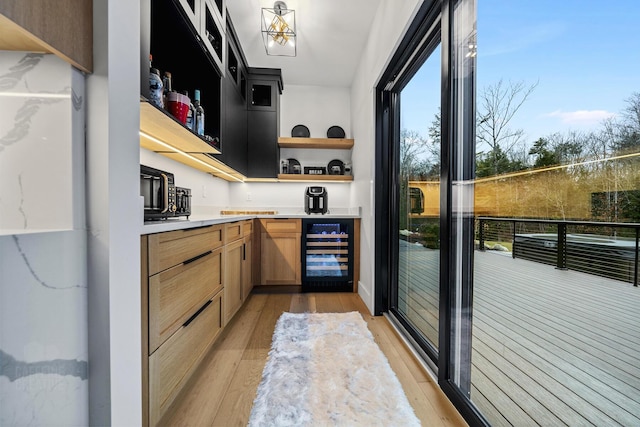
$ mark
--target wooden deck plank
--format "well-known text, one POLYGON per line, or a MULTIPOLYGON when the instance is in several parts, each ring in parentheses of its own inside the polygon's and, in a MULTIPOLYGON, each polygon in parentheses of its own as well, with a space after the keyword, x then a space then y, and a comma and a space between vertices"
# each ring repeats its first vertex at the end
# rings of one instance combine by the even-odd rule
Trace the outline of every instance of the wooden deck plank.
MULTIPOLYGON (((556 401, 552 401, 547 394, 543 394, 544 404, 536 399, 532 390, 536 389, 530 381, 526 381, 526 376, 517 370, 513 369, 503 369, 504 366, 496 366, 490 358, 493 354, 488 354, 486 358, 481 351, 475 351, 473 357, 473 362, 476 374, 482 373, 484 376, 491 379, 498 389, 500 389, 508 399, 514 402, 518 402, 518 408, 528 415, 527 416, 541 424, 558 426, 561 425, 580 425, 584 424, 586 420, 573 410, 563 414, 556 415, 553 409, 549 409, 548 406, 555 406, 556 401), (564 415, 564 420, 559 419, 559 415, 564 415), (539 422, 544 419, 543 423, 539 422)), ((514 425, 519 424, 520 420, 517 418, 508 420, 514 425)))
MULTIPOLYGON (((628 320, 622 322, 610 322, 606 324, 593 315, 593 311, 586 308, 567 307, 560 302, 555 301, 544 301, 536 300, 527 295, 515 292, 507 292, 512 307, 534 316, 538 319, 547 319, 552 318, 556 321, 556 328, 560 329, 569 334, 575 333, 585 337, 594 343, 598 343, 605 349, 614 346, 620 351, 629 354, 633 357, 637 357, 640 335, 636 337, 624 331, 627 327, 628 320)), ((481 295, 493 298, 500 296, 504 297, 504 289, 482 289, 481 295)))
MULTIPOLYGON (((538 363, 544 361, 547 367, 553 366, 562 372, 568 388, 574 391, 579 398, 586 400, 596 407, 603 408, 602 413, 613 413, 622 416, 622 408, 635 406, 633 395, 628 395, 634 388, 629 388, 626 384, 595 366, 582 363, 567 352, 558 352, 540 345, 521 335, 516 331, 497 324, 492 319, 488 327, 486 322, 475 325, 473 329, 486 327, 485 331, 494 334, 498 334, 498 345, 502 349, 501 353, 504 353, 504 347, 513 346, 513 342, 517 343, 518 353, 531 360, 531 353, 539 358, 538 363), (620 398, 614 402, 609 400, 612 395, 616 395, 620 398), (602 391, 599 393, 594 392, 594 387, 602 391), (575 390, 580 390, 577 394, 575 390)), ((537 364, 532 362, 531 369, 536 369, 537 364)), ((476 318, 484 321, 483 315, 478 315, 476 318)))
POLYGON ((535 378, 539 385, 560 398, 571 408, 580 408, 580 412, 589 419, 597 421, 597 425, 607 425, 612 424, 611 415, 625 411, 630 414, 637 413, 637 403, 630 402, 629 397, 620 394, 607 385, 593 379, 588 373, 574 367, 569 363, 557 360, 545 354, 537 355, 529 349, 519 345, 514 341, 506 342, 498 340, 481 329, 484 325, 479 325, 474 333, 475 345, 480 349, 483 344, 493 349, 500 348, 500 355, 494 355, 494 360, 498 361, 502 358, 522 371, 535 378), (611 401, 623 404, 632 403, 628 407, 612 405, 611 401))
MULTIPOLYGON (((551 407, 552 417, 536 412, 533 417, 542 417, 530 422, 550 425, 559 423, 555 416, 570 424, 621 425, 640 425, 640 382, 640 294, 640 290, 627 283, 579 272, 558 270, 551 266, 488 252, 475 252, 474 272, 474 321, 472 383, 472 398, 495 425, 522 424, 517 406, 532 399, 551 407), (575 423, 567 416, 566 406, 590 420, 575 423), (484 374, 475 364, 481 360, 486 371, 489 360, 496 370, 491 376, 484 374), (513 392, 514 388, 529 391, 529 397, 513 392)), ((434 250, 412 248, 399 255, 409 257, 411 262, 400 262, 410 271, 402 272, 405 282, 415 289, 398 303, 414 313, 424 310, 427 301, 438 301, 438 288, 433 285, 433 271, 438 261, 434 250)), ((427 323, 422 320, 421 329, 427 323)))
MULTIPOLYGON (((512 358, 506 357, 503 362, 500 357, 504 357, 504 351, 500 355, 487 342, 476 339, 474 345, 473 364, 480 369, 483 364, 491 364, 493 368, 513 381, 512 388, 515 383, 518 388, 524 390, 533 400, 533 411, 543 411, 542 416, 537 416, 529 410, 525 409, 536 421, 545 420, 545 424, 556 417, 558 421, 553 421, 554 426, 561 422, 567 425, 583 425, 595 421, 595 425, 610 425, 612 421, 609 417, 604 417, 601 412, 587 404, 581 399, 564 399, 573 396, 565 386, 556 379, 539 369, 534 368, 522 358, 512 354, 512 358)), ((517 399, 519 406, 528 406, 526 402, 529 399, 517 399)), ((488 369, 482 369, 486 373, 488 369)))
POLYGON ((530 330, 548 337, 550 342, 558 343, 564 347, 578 350, 582 353, 588 353, 597 358, 605 360, 619 369, 637 378, 640 373, 634 366, 640 358, 640 347, 633 348, 617 340, 613 340, 605 334, 592 334, 589 328, 573 326, 562 314, 554 315, 541 314, 530 304, 520 304, 515 297, 510 299, 510 307, 496 305, 495 300, 500 297, 500 292, 495 290, 491 292, 476 292, 474 301, 487 307, 491 306, 509 315, 514 322, 531 325, 530 330))

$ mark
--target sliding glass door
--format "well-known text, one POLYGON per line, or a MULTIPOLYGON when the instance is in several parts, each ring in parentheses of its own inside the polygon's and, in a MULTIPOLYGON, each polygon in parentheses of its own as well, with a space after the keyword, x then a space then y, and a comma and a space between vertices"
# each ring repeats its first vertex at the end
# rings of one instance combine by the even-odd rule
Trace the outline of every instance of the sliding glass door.
POLYGON ((400 92, 399 181, 400 208, 398 220, 398 261, 397 298, 393 307, 426 342, 433 355, 437 353, 439 334, 440 243, 439 222, 440 204, 439 200, 440 168, 440 92, 441 75, 440 48, 439 43, 427 52, 428 58, 400 92))
POLYGON ((376 234, 376 296, 380 295, 377 308, 388 313, 407 333, 409 338, 437 372, 439 384, 470 423, 481 425, 487 422, 471 401, 472 307, 474 239, 475 119, 475 71, 476 51, 475 0, 435 0, 425 1, 378 86, 378 128, 376 234))

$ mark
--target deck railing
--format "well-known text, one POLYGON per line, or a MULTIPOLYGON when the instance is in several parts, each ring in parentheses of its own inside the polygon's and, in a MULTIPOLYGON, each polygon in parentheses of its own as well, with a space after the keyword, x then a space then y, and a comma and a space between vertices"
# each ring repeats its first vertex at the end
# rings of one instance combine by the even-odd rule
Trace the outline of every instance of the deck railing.
POLYGON ((552 265, 559 269, 569 269, 630 282, 638 286, 640 223, 621 223, 503 218, 487 217, 476 217, 476 238, 478 242, 478 249, 482 251, 489 249, 508 251, 511 244, 511 254, 513 258, 521 258, 552 265))

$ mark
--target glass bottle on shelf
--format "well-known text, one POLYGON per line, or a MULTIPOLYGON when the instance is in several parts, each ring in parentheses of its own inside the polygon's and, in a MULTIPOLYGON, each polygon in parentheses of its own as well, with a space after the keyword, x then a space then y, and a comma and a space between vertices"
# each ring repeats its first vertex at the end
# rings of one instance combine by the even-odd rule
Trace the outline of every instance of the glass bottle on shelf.
POLYGON ((164 108, 163 95, 163 83, 160 74, 159 69, 152 67, 152 57, 153 56, 149 55, 150 64, 149 83, 149 102, 159 108, 164 108))
MULTIPOLYGON (((196 132, 195 123, 195 107, 193 102, 190 102, 189 107, 189 109, 187 113, 187 117, 185 126, 190 130, 194 132, 196 132)), ((188 96, 188 92, 183 90, 183 94, 188 96)))
POLYGON ((194 104, 195 110, 195 132, 199 135, 204 136, 205 113, 200 101, 200 90, 195 90, 194 98, 195 98, 194 104))
POLYGON ((168 96, 171 91, 172 93, 172 83, 171 81, 172 77, 171 72, 165 71, 163 75, 162 81, 163 85, 163 104, 165 108, 168 108, 168 96))

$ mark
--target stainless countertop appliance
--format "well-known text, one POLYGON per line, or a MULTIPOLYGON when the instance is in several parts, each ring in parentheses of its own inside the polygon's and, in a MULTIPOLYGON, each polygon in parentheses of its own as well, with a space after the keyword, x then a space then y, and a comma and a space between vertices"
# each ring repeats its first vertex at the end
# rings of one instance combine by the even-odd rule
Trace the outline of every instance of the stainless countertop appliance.
POLYGON ((328 197, 326 188, 318 186, 312 186, 306 188, 305 195, 305 212, 308 214, 326 214, 328 211, 328 206, 327 201, 328 197))
POLYGON ((144 165, 140 165, 140 193, 144 200, 144 220, 161 220, 173 217, 186 216, 190 216, 190 190, 178 187, 180 190, 180 201, 178 199, 174 176, 172 173, 160 170, 144 165), (180 205, 179 210, 178 201, 180 205))

